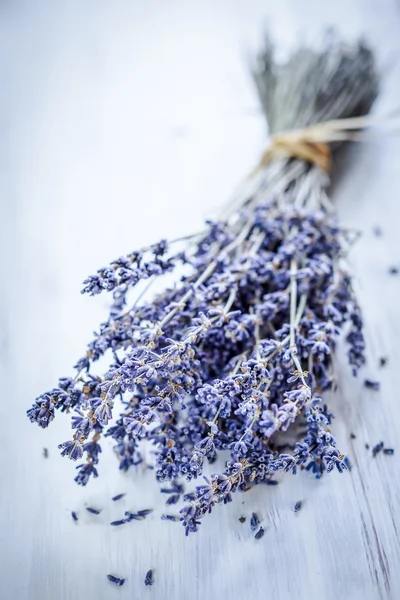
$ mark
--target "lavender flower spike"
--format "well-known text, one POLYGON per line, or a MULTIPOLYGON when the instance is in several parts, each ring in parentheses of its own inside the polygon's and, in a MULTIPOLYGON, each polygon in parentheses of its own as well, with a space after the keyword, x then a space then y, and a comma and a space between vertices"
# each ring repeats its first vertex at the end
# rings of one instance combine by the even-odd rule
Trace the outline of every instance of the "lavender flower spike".
POLYGON ((61 455, 63 456, 67 456, 73 460, 76 460, 82 457, 83 453, 82 445, 80 441, 76 439, 64 442, 58 446, 62 450, 61 455))

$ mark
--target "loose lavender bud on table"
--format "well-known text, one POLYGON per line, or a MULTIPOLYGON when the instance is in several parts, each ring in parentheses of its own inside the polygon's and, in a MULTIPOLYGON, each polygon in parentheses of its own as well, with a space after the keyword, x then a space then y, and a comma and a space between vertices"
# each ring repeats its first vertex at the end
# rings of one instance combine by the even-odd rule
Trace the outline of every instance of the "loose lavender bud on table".
POLYGON ((378 391, 380 388, 380 384, 378 381, 374 381, 369 379, 366 379, 364 382, 365 387, 378 391))
POLYGON ((256 513, 252 513, 252 515, 250 521, 250 525, 251 531, 255 531, 260 523, 260 521, 258 516, 256 513))
POLYGON ((78 521, 78 517, 76 512, 74 511, 71 512, 72 519, 76 522, 78 521))
POLYGON ((153 585, 154 581, 153 576, 153 571, 151 568, 146 574, 144 582, 146 586, 151 585, 153 585))
POLYGON ((137 512, 138 515, 141 516, 145 517, 153 512, 153 509, 142 509, 137 512))
POLYGON ((260 528, 257 533, 256 533, 254 537, 256 537, 254 538, 258 540, 261 539, 264 535, 265 531, 261 526, 260 528))
POLYGON ((49 453, 47 448, 43 448, 43 457, 47 459, 49 457, 49 453))
POLYGON ((108 574, 107 577, 108 580, 112 583, 119 587, 123 585, 125 581, 125 579, 123 578, 119 578, 111 574, 108 574))
POLYGON ((372 448, 372 453, 373 457, 376 457, 379 452, 381 452, 384 446, 384 444, 385 443, 381 442, 377 444, 372 448))
POLYGON ((99 515, 101 511, 100 509, 96 509, 91 507, 86 507, 86 510, 90 513, 95 515, 99 515))
POLYGON ((162 521, 163 520, 173 521, 176 522, 180 520, 179 516, 173 515, 162 514, 161 517, 162 521))
POLYGON ((171 496, 166 500, 166 504, 169 505, 176 504, 180 499, 180 495, 176 494, 171 496))
POLYGON ((296 512, 300 511, 300 510, 302 506, 302 501, 297 501, 294 506, 294 512, 296 512))
POLYGON ((128 511, 124 512, 126 517, 127 515, 128 521, 133 520, 142 520, 152 512, 153 512, 153 509, 142 509, 144 510, 140 510, 135 513, 128 511))
POLYGON ((387 455, 393 455, 394 453, 394 449, 390 448, 385 448, 383 451, 384 454, 387 455))
POLYGON ((111 526, 120 526, 124 524, 129 521, 126 519, 120 519, 122 520, 117 520, 110 523, 111 526))
POLYGON ((117 501, 121 499, 127 494, 124 493, 122 493, 117 495, 113 497, 112 496, 112 501, 117 501))
MULTIPOLYGON (((62 456, 79 462, 75 482, 83 486, 98 475, 104 437, 112 438, 119 468, 124 472, 143 463, 143 450, 151 443, 155 459, 154 474, 172 506, 184 492, 178 478, 196 483, 194 491, 185 495, 180 517, 186 535, 197 531, 205 515, 258 484, 276 485, 272 477, 277 473, 311 472, 318 479, 335 469, 341 474, 349 465, 338 448, 332 429, 333 412, 326 402, 337 385, 333 359, 340 338, 344 338, 348 363, 355 376, 364 363, 363 320, 343 258, 353 240, 348 231, 340 228, 329 201, 329 145, 322 143, 276 155, 271 146, 246 182, 245 193, 199 233, 171 242, 163 240, 114 259, 84 281, 83 294, 111 294, 110 312, 76 363, 73 377, 61 377, 54 387, 37 397, 27 412, 29 420, 45 430, 60 412, 70 417, 70 438, 59 445, 62 456), (174 283, 152 295, 151 284, 167 273, 174 283), (204 478, 205 468, 223 457, 225 468, 204 478), (96 367, 103 358, 110 367, 99 374, 96 367), (294 443, 290 433, 297 428, 299 436, 294 443)), ((372 53, 362 42, 352 47, 332 40, 319 54, 312 50, 296 52, 284 65, 276 61, 271 43, 266 44, 255 64, 253 75, 271 135, 320 123, 368 113, 377 94, 378 84, 372 53), (292 100, 302 98, 307 89, 307 103, 292 100)), ((127 521, 143 519, 150 510, 124 513, 127 521)), ((250 526, 256 532, 260 519, 253 513, 250 526)), ((375 390, 379 384, 366 379, 365 385, 375 390)))

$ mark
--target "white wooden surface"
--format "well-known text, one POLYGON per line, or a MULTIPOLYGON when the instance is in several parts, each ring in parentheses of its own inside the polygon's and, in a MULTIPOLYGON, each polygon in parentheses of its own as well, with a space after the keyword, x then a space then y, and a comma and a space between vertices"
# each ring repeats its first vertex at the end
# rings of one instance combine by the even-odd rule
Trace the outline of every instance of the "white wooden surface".
POLYGON ((400 278, 388 275, 388 266, 400 263, 399 236, 400 138, 383 136, 354 150, 335 194, 342 222, 365 232, 352 256, 367 327, 369 362, 364 374, 381 379, 381 392, 368 391, 351 376, 339 356, 340 392, 332 401, 337 415, 333 430, 355 465, 351 473, 316 481, 306 476, 288 477, 275 488, 261 486, 207 517, 198 534, 186 539, 179 524, 159 521, 164 506, 151 475, 139 471, 119 474, 111 451, 103 453, 100 478, 83 490, 73 484, 74 464, 58 456, 57 443, 66 439, 68 423, 60 416, 46 433, 28 424, 24 411, 38 393, 53 386, 59 374, 67 374, 105 313, 105 300, 84 298, 79 294, 82 278, 113 257, 166 235, 173 236, 196 230, 212 208, 224 200, 256 160, 265 143, 265 127, 246 67, 247 53, 255 47, 267 22, 286 47, 294 43, 298 30, 315 39, 324 24, 335 23, 346 37, 365 32, 377 46, 381 64, 393 64, 375 110, 380 113, 399 106, 400 4, 394 0, 339 0, 333 3, 307 0, 155 1, 90 0, 4 1, 0 5, 0 55, 2 91, 0 96, 1 328, 0 593, 1 600, 209 599, 342 600, 400 598, 400 517, 398 359, 400 278), (145 521, 114 529, 107 524, 127 508, 157 508, 145 521), (256 542, 238 516, 258 511, 267 530, 263 539, 256 542), (372 458, 363 445, 381 441, 396 448, 396 456, 372 458), (123 588, 114 588, 104 577, 109 572, 128 578, 123 588), (156 582, 152 588, 144 588, 144 573, 154 566, 156 582), (85 503, 104 508, 99 518, 84 514, 85 503), (113 504, 109 498, 118 492, 127 492, 126 500, 113 504), (388 355, 389 365, 378 373, 379 356, 388 355), (293 505, 299 498, 305 501, 302 511, 294 516, 293 505), (371 234, 374 225, 380 225, 384 235, 379 240, 371 234), (79 524, 73 523, 69 511, 79 511, 79 524), (47 461, 41 456, 44 445, 50 450, 47 461))

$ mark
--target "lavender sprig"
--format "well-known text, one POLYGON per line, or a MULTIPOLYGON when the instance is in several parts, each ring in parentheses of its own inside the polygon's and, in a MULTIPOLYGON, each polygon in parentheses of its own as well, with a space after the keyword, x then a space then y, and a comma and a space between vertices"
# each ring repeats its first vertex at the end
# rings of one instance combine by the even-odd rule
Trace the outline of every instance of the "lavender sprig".
MULTIPOLYGON (((333 358, 339 336, 346 337, 349 363, 355 375, 365 360, 361 316, 344 260, 348 248, 347 233, 338 226, 327 197, 328 176, 318 168, 298 159, 283 158, 261 167, 247 184, 244 194, 219 221, 207 222, 205 231, 172 244, 164 241, 116 260, 85 280, 83 292, 92 295, 107 291, 113 293, 112 309, 82 358, 77 361, 75 378, 61 378, 57 387, 38 397, 28 412, 29 419, 44 429, 53 421, 57 410, 71 414, 71 439, 60 444, 61 455, 84 462, 78 465, 77 484, 86 485, 91 476, 97 478, 102 436, 113 437, 120 468, 126 470, 144 461, 140 450, 146 441, 152 442, 156 456, 155 476, 161 482, 172 481, 167 504, 177 502, 184 489, 175 480, 182 476, 188 481, 202 477, 205 463, 213 463, 220 453, 227 457, 225 472, 213 474, 186 496, 186 504, 179 513, 187 534, 197 530, 203 516, 218 504, 230 502, 234 493, 268 481, 278 471, 295 473, 300 466, 320 477, 325 472, 346 470, 346 459, 338 450, 330 428, 333 415, 323 399, 325 391, 337 388, 333 358), (129 306, 130 290, 165 274, 175 272, 175 284, 149 300, 146 286, 129 306), (295 445, 282 450, 282 435, 305 424, 305 431, 295 445), (96 362, 106 354, 110 361, 108 371, 96 375, 96 362)), ((298 51, 284 66, 275 63, 271 46, 267 44, 255 68, 255 78, 271 132, 302 127, 321 121, 366 114, 377 94, 377 81, 371 52, 362 43, 351 49, 333 40, 322 53, 298 51), (302 77, 297 77, 300 60, 302 77)), ((143 519, 146 511, 125 514, 126 520, 143 519)))

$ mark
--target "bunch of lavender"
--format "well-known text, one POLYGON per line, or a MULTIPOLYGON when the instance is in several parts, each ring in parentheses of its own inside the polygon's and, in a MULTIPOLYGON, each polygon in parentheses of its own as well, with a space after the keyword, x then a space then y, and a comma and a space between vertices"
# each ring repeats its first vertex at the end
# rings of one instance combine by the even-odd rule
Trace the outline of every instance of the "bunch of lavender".
MULTIPOLYGON (((225 471, 204 479, 180 514, 186 533, 197 530, 201 518, 217 504, 230 502, 232 493, 269 480, 277 471, 294 472, 301 466, 319 476, 336 468, 340 472, 347 467, 330 430, 332 415, 322 396, 336 385, 332 359, 342 331, 348 345, 348 360, 354 372, 364 363, 362 320, 343 261, 347 245, 346 233, 337 226, 327 195, 328 175, 317 167, 296 158, 281 158, 259 168, 238 200, 219 222, 208 222, 203 233, 170 243, 165 240, 116 260, 87 279, 82 293, 93 295, 110 291, 114 298, 109 317, 76 365, 76 376, 61 378, 57 387, 38 397, 28 412, 29 419, 45 429, 53 420, 57 410, 71 414, 71 439, 60 444, 61 454, 79 462, 76 483, 85 486, 90 477, 97 477, 102 436, 112 436, 122 471, 143 461, 141 449, 146 441, 153 443, 156 459, 155 477, 161 482, 183 477, 188 480, 201 478, 205 462, 213 463, 221 452, 227 459, 225 471), (168 272, 175 272, 175 285, 147 301, 149 283, 168 272), (97 360, 107 354, 112 363, 102 376, 93 372, 97 360), (128 304, 130 291, 144 285, 133 304, 128 304), (117 400, 122 408, 118 417, 112 413, 117 400), (288 445, 289 435, 298 441, 288 445)), ((271 133, 301 127, 326 120, 367 114, 377 93, 377 79, 370 50, 363 43, 350 48, 332 39, 320 54, 303 47, 283 65, 275 63, 270 44, 265 45, 253 72, 271 133)))

